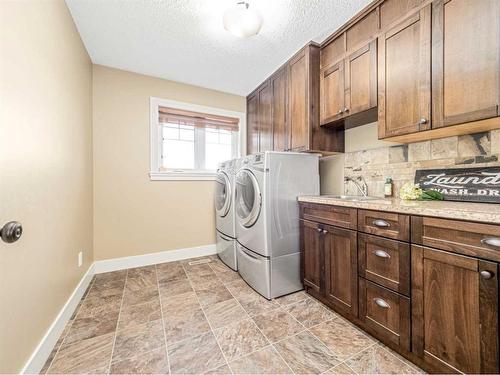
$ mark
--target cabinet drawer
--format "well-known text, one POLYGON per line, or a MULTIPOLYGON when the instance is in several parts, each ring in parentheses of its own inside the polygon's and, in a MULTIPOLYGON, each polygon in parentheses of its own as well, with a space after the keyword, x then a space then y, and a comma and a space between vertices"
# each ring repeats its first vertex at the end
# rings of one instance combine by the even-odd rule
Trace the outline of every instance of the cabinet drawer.
POLYGON ((359 233, 358 242, 358 259, 359 275, 369 280, 377 283, 402 294, 409 295, 410 289, 410 259, 409 244, 402 242, 359 233))
POLYGON ((359 312, 360 318, 364 323, 367 330, 383 342, 394 344, 405 350, 410 350, 410 299, 406 297, 382 287, 362 278, 359 278, 359 312))
POLYGON ((496 261, 500 261, 500 226, 496 225, 478 223, 466 222, 455 220, 424 217, 412 216, 412 243, 428 246, 465 255, 469 255, 496 261))
POLYGON ((358 227, 360 231, 402 241, 409 241, 409 216, 401 214, 366 210, 358 210, 358 227))
POLYGON ((356 209, 351 208, 310 203, 300 203, 300 217, 303 219, 327 224, 350 229, 357 229, 357 224, 356 209))

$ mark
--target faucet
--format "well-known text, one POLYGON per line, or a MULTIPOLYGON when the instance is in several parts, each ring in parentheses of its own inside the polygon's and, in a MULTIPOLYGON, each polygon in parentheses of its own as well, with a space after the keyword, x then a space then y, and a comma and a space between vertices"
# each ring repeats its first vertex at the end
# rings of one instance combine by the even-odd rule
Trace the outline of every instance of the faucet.
POLYGON ((362 176, 358 176, 355 180, 353 177, 345 176, 344 179, 346 185, 349 181, 353 182, 361 194, 365 197, 368 195, 368 187, 366 183, 366 182, 362 176))

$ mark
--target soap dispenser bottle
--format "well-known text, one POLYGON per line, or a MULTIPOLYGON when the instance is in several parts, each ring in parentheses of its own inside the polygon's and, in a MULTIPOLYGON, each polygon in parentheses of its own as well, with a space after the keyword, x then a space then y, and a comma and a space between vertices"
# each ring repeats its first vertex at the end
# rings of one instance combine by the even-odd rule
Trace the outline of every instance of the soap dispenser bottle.
POLYGON ((393 195, 393 181, 391 177, 387 177, 385 181, 384 188, 384 195, 386 198, 394 196, 393 195))

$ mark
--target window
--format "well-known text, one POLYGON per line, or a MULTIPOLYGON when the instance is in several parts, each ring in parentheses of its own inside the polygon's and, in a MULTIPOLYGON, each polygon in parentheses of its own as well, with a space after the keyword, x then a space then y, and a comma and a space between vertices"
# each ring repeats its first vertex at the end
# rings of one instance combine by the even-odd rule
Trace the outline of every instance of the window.
POLYGON ((225 111, 214 108, 204 107, 152 98, 151 103, 151 179, 169 180, 174 179, 186 179, 205 180, 214 179, 218 164, 223 161, 238 157, 240 153, 240 128, 244 119, 244 113, 225 111))

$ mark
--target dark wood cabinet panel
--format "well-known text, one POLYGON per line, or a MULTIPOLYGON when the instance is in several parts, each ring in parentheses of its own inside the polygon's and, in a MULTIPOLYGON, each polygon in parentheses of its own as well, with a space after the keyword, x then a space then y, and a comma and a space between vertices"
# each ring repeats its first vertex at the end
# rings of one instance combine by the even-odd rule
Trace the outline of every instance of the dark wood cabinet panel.
POLYGON ((253 154, 259 152, 259 125, 258 102, 258 96, 256 92, 247 98, 247 154, 253 154))
POLYGON ((500 28, 500 2, 496 0, 482 0, 478 1, 462 0, 437 0, 433 2, 433 26, 432 30, 433 50, 432 56, 433 90, 432 94, 433 102, 433 128, 436 128, 499 116, 500 94, 500 28))
POLYGON ((356 209, 345 207, 333 206, 311 203, 300 203, 300 217, 308 220, 335 226, 356 230, 357 226, 357 213, 356 209))
POLYGON ((322 241, 320 244, 322 230, 317 223, 312 222, 305 220, 300 220, 301 238, 301 277, 305 286, 313 289, 317 293, 321 293, 324 275, 324 255, 322 241))
POLYGON ((289 111, 288 122, 291 135, 290 140, 290 149, 293 151, 303 151, 309 148, 309 123, 308 119, 309 113, 308 83, 309 85, 308 56, 306 50, 302 50, 297 56, 295 56, 289 64, 289 111))
POLYGON ((325 297, 336 310, 348 316, 357 317, 358 313, 357 244, 357 235, 355 231, 329 226, 325 226, 322 235, 324 236, 325 288, 325 297))
POLYGON ((500 226, 481 223, 477 223, 446 219, 428 217, 412 216, 412 242, 416 244, 425 245, 444 250, 488 259, 500 262, 500 226))
POLYGON ((378 39, 378 114, 379 138, 383 138, 413 133, 429 129, 431 125, 431 111, 430 106, 431 82, 431 6, 429 5, 393 28, 383 33, 378 39))
POLYGON ((344 111, 345 115, 352 115, 377 107, 377 42, 374 40, 369 44, 352 54, 347 58, 345 63, 346 67, 346 83, 345 106, 344 111))
POLYGON ((388 344, 390 343, 406 351, 410 351, 410 318, 411 314, 410 305, 410 299, 397 293, 391 291, 367 280, 359 278, 359 302, 360 318, 366 326, 367 330, 382 341, 388 344))
POLYGON ((367 233, 403 241, 409 241, 410 233, 410 217, 407 215, 395 213, 377 211, 365 210, 360 209, 358 212, 358 227, 360 231, 367 233))
POLYGON ((269 81, 267 81, 258 89, 258 97, 259 141, 259 152, 272 151, 273 149, 273 135, 272 112, 272 87, 269 81))
POLYGON ((412 250, 412 351, 432 366, 434 371, 447 373, 460 371, 467 373, 498 373, 498 264, 424 247, 413 245, 412 250))
POLYGON ((365 42, 372 38, 376 35, 379 30, 379 9, 375 8, 352 26, 346 31, 346 49, 348 54, 353 51, 365 42))
POLYGON ((341 35, 334 39, 325 46, 322 47, 321 52, 321 61, 320 66, 322 69, 326 67, 330 66, 338 61, 343 58, 346 51, 346 46, 345 33, 341 34, 341 35))
POLYGON ((322 71, 320 79, 320 123, 325 124, 339 119, 344 116, 345 100, 345 85, 344 60, 340 60, 340 61, 322 71))
POLYGON ((392 290, 406 295, 410 295, 410 251, 408 243, 383 238, 376 236, 360 233, 358 236, 358 263, 359 275, 371 281, 375 282, 392 290))
POLYGON ((286 151, 289 147, 289 133, 287 127, 286 115, 287 107, 287 85, 286 68, 282 68, 275 73, 270 79, 272 90, 272 113, 273 135, 273 149, 276 151, 286 151))
POLYGON ((386 29, 391 26, 391 24, 395 23, 403 18, 410 12, 415 9, 419 6, 423 4, 426 0, 385 0, 380 6, 380 23, 381 29, 386 29))

